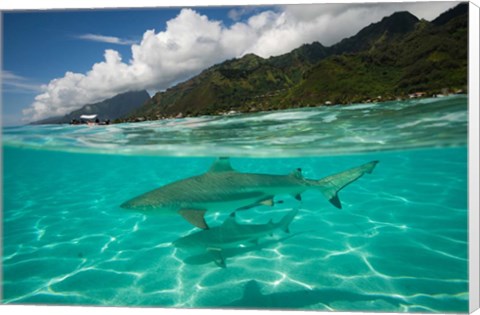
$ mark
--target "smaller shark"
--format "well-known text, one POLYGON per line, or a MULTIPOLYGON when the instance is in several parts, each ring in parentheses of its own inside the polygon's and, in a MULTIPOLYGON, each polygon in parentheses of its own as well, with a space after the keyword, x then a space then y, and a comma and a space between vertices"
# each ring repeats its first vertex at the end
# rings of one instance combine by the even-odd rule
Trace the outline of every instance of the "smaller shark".
POLYGON ((292 221, 298 212, 297 208, 288 213, 276 223, 271 220, 265 224, 240 224, 236 222, 236 217, 235 212, 231 213, 229 217, 221 225, 204 230, 199 231, 180 238, 173 242, 173 245, 178 248, 192 250, 199 250, 205 253, 205 251, 209 253, 213 256, 214 262, 221 267, 226 267, 223 251, 228 249, 237 248, 249 243, 258 244, 258 240, 263 237, 270 235, 279 230, 289 233, 289 226, 292 221))
POLYGON ((293 237, 303 233, 302 231, 298 233, 290 234, 277 239, 269 239, 265 241, 260 242, 251 245, 233 248, 228 248, 222 249, 222 253, 221 258, 223 258, 223 261, 218 259, 218 255, 213 254, 210 252, 203 252, 199 254, 195 254, 182 259, 186 264, 193 265, 202 265, 214 262, 218 267, 226 268, 226 259, 242 255, 250 252, 257 251, 273 246, 274 244, 281 243, 293 237))

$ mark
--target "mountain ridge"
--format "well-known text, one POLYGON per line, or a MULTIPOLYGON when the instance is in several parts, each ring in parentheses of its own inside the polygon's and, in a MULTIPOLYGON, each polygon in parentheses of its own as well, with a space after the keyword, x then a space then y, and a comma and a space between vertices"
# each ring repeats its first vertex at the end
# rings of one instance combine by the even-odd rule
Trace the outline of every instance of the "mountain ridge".
POLYGON ((88 115, 97 114, 97 118, 102 121, 119 119, 124 118, 129 115, 132 111, 141 106, 148 100, 150 99, 150 96, 146 90, 142 90, 140 91, 132 91, 118 94, 112 97, 96 103, 88 104, 84 105, 80 108, 69 113, 63 116, 58 116, 46 118, 41 120, 35 121, 29 124, 60 124, 69 123, 73 120, 79 120, 81 115, 88 115))
POLYGON ((251 53, 239 58, 227 60, 203 71, 198 75, 156 94, 140 108, 131 113, 127 121, 186 116, 213 115, 231 112, 249 112, 328 104, 343 104, 370 101, 379 97, 383 100, 405 97, 418 91, 430 95, 441 93, 446 90, 466 90, 468 11, 468 3, 461 3, 454 8, 439 15, 434 23, 419 19, 408 12, 397 12, 360 30, 357 34, 328 47, 318 42, 303 45, 285 54, 264 59, 251 53))
MULTIPOLYGON (((384 100, 405 97, 414 92, 430 95, 440 94, 448 90, 467 90, 467 81, 468 53, 467 48, 468 32, 468 17, 465 13, 450 15, 450 19, 444 23, 438 25, 422 20, 418 21, 412 31, 406 33, 396 40, 392 41, 379 41, 368 49, 355 54, 334 55, 321 61, 306 73, 305 78, 299 85, 295 87, 284 101, 298 103, 302 106, 306 106, 325 101, 342 104, 354 102, 362 102, 375 99, 379 96, 384 100)), ((461 12, 458 8, 455 12, 461 12)))

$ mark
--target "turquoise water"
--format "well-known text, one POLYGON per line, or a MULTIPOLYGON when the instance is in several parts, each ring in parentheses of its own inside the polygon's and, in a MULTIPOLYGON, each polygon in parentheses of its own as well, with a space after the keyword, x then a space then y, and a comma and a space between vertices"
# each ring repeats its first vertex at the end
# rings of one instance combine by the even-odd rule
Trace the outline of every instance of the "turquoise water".
MULTIPOLYGON (((205 117, 105 127, 67 126, 31 126, 3 129, 3 304, 36 304, 240 308, 272 308, 353 311, 468 312, 467 151, 467 98, 461 96, 451 98, 295 110, 223 117, 205 117), (300 167, 306 178, 318 179, 375 160, 380 161, 372 174, 367 174, 340 192, 343 209, 336 209, 318 191, 306 191, 300 201, 289 195, 276 196, 277 203, 272 207, 260 206, 237 213, 237 221, 243 224, 259 224, 278 220, 293 209, 299 209, 288 234, 281 232, 256 244, 245 244, 232 251, 226 259, 226 268, 220 268, 214 262, 196 257, 191 252, 171 246, 174 240, 199 230, 178 216, 149 216, 119 208, 124 201, 165 184, 206 172, 217 156, 231 156, 232 167, 240 172, 287 174, 300 167)), ((229 214, 207 212, 206 220, 212 226, 221 224, 229 214)))

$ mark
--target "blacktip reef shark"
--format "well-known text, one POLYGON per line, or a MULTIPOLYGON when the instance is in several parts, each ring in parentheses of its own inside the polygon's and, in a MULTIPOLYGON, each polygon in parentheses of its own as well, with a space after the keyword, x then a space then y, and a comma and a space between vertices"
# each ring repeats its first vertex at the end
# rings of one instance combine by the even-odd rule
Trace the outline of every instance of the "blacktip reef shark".
POLYGON ((178 213, 194 226, 204 229, 209 228, 204 218, 205 214, 208 210, 230 212, 234 210, 244 210, 260 205, 273 205, 273 197, 280 194, 292 194, 297 200, 301 200, 301 195, 304 191, 312 189, 319 190, 337 209, 342 207, 337 193, 343 188, 367 173, 371 173, 378 161, 373 161, 351 169, 317 180, 303 178, 300 167, 288 175, 275 175, 238 172, 232 168, 229 158, 222 157, 217 160, 206 173, 171 183, 141 195, 123 203, 120 207, 142 212, 146 214, 152 213, 169 213, 174 212, 178 213))
POLYGON ((236 222, 236 215, 233 211, 228 218, 220 225, 196 232, 180 238, 173 242, 173 245, 178 248, 188 250, 198 250, 209 253, 217 265, 221 267, 226 267, 224 252, 226 250, 233 249, 249 243, 258 244, 260 239, 273 234, 278 231, 283 231, 290 234, 289 226, 298 212, 297 208, 288 213, 276 223, 271 220, 265 224, 240 224, 236 222))
POLYGON ((260 250, 271 247, 276 244, 285 242, 287 240, 293 237, 303 233, 302 231, 297 233, 291 234, 277 238, 266 239, 266 240, 259 242, 253 242, 244 246, 235 247, 231 248, 226 248, 221 250, 221 256, 211 250, 210 251, 206 250, 202 252, 198 252, 191 255, 182 259, 184 263, 191 265, 202 265, 211 263, 215 263, 218 267, 225 268, 227 267, 226 262, 227 259, 241 255, 251 252, 260 250))

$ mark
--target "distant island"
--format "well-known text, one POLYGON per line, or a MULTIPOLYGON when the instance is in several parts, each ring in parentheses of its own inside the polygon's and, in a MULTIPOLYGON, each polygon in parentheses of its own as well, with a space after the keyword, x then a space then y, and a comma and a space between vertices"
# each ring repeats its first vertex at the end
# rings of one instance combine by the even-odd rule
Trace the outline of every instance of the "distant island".
POLYGON ((71 112, 63 116, 50 117, 48 118, 33 122, 30 124, 57 124, 78 123, 81 119, 80 117, 84 115, 95 115, 95 119, 102 122, 123 119, 129 116, 131 112, 142 106, 146 101, 150 99, 150 95, 144 90, 140 91, 133 91, 119 94, 113 97, 97 103, 89 104, 83 106, 79 109, 71 112))
POLYGON ((355 35, 327 48, 318 42, 303 45, 286 54, 265 59, 251 53, 237 59, 232 59, 208 68, 195 77, 149 97, 146 91, 138 92, 139 99, 131 100, 129 105, 124 104, 125 96, 117 97, 95 104, 90 104, 65 116, 46 119, 35 123, 65 123, 82 114, 100 114, 105 107, 112 122, 134 122, 169 118, 260 111, 339 104, 365 103, 467 92, 468 48, 468 3, 464 2, 445 12, 432 21, 420 20, 409 12, 397 12, 361 30, 355 35))

